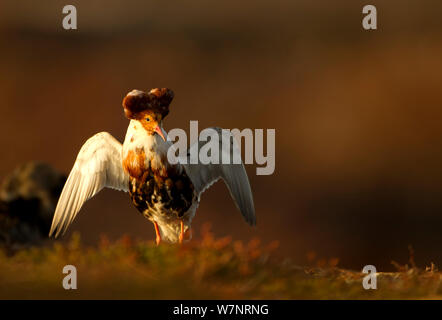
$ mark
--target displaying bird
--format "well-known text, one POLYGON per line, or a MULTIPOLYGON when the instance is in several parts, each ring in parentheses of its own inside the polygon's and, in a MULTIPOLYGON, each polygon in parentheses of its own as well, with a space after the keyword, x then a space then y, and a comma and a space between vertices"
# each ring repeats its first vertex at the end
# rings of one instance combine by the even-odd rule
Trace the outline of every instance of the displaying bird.
MULTIPOLYGON (((189 150, 185 159, 181 158, 176 164, 170 163, 167 156, 169 148, 173 146, 171 141, 166 139, 166 133, 162 126, 163 120, 169 113, 169 106, 174 96, 173 90, 164 88, 154 89, 147 93, 136 89, 129 92, 123 100, 124 113, 130 121, 123 145, 109 133, 101 132, 88 139, 81 149, 65 184, 57 204, 49 236, 64 234, 85 202, 105 187, 128 192, 136 208, 154 224, 157 245, 163 240, 175 243, 191 237, 189 230, 203 192, 215 182, 220 179, 224 180, 237 207, 250 225, 256 225, 255 212, 251 188, 242 160, 239 164, 203 163, 191 164, 189 150)), ((218 139, 219 157, 226 156, 230 159, 235 156, 240 156, 240 150, 233 146, 227 149, 222 147, 221 138, 227 134, 219 128, 213 128, 213 133, 208 140, 218 139)), ((207 142, 200 142, 190 147, 201 149, 207 142)), ((227 138, 234 138, 229 132, 227 138)))

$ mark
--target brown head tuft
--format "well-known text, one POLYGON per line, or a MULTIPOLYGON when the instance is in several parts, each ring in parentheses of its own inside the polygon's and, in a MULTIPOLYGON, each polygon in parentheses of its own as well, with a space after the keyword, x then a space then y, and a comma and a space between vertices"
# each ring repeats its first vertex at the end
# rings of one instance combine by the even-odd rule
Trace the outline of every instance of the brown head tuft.
POLYGON ((147 93, 139 90, 133 90, 127 94, 123 101, 123 106, 126 117, 130 119, 138 119, 142 118, 145 111, 150 111, 161 114, 163 119, 169 112, 169 106, 174 96, 174 94, 172 90, 165 88, 160 89, 156 88, 147 93))

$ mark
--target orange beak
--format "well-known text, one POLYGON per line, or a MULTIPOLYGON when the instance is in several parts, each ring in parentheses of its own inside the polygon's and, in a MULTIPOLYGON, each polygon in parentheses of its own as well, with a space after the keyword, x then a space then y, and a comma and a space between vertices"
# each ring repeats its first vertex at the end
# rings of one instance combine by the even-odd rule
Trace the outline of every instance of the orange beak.
POLYGON ((155 131, 156 133, 160 135, 161 138, 165 141, 166 141, 166 139, 160 127, 158 126, 156 126, 155 131))

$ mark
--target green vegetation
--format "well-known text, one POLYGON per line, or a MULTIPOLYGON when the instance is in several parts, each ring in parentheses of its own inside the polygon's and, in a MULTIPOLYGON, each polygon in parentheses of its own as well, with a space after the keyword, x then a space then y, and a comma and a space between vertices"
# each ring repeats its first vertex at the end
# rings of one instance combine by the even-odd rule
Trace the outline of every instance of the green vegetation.
POLYGON ((248 243, 233 241, 229 238, 215 239, 206 227, 200 240, 194 240, 181 246, 164 244, 158 247, 152 242, 134 242, 128 237, 124 237, 118 241, 111 243, 104 237, 96 248, 88 248, 81 246, 79 234, 74 235, 67 244, 56 243, 53 247, 37 247, 20 250, 12 255, 7 255, 5 251, 0 251, 0 299, 30 298, 45 299, 194 299, 372 299, 437 298, 442 294, 441 274, 434 266, 423 271, 415 266, 398 266, 398 273, 381 273, 378 277, 378 290, 363 290, 362 285, 363 274, 338 268, 335 261, 326 267, 300 267, 289 261, 276 258, 274 253, 277 243, 263 245, 257 240, 253 240, 248 243), (78 274, 78 290, 64 290, 61 285, 64 275, 61 270, 68 264, 76 265, 78 274))

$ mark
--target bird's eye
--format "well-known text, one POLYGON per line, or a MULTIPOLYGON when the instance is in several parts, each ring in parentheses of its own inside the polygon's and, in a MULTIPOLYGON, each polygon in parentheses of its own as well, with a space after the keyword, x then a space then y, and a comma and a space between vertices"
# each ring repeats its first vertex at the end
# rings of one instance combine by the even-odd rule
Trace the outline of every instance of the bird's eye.
POLYGON ((150 119, 149 116, 148 118, 147 116, 146 121, 148 121, 149 123, 150 119))

